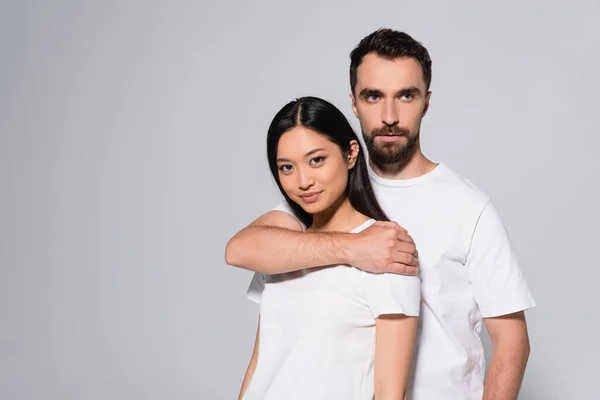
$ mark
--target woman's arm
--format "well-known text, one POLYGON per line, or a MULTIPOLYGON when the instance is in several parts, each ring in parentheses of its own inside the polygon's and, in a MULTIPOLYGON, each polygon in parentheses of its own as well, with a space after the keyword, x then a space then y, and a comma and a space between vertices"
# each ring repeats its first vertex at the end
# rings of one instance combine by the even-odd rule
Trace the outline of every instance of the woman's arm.
POLYGON ((407 390, 414 348, 417 325, 417 317, 413 317, 402 314, 385 314, 376 318, 376 339, 374 372, 375 376, 375 400, 400 400, 405 399, 407 390))
POLYGON ((243 381, 238 400, 242 400, 247 387, 250 382, 257 364, 259 347, 260 318, 259 318, 254 347, 250 362, 243 381))

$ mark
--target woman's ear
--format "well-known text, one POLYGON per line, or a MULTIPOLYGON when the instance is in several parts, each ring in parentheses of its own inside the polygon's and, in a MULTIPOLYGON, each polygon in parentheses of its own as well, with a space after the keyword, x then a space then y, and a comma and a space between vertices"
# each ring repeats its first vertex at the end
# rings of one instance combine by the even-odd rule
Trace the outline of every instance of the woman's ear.
POLYGON ((350 143, 350 147, 347 153, 347 155, 348 169, 352 169, 355 166, 360 150, 357 140, 352 140, 350 143))

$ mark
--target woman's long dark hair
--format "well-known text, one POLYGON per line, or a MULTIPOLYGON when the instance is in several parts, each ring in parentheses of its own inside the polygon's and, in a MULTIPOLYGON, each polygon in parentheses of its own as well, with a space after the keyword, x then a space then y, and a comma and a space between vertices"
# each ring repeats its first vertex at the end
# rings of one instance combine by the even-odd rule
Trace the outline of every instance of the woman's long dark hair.
POLYGON ((322 99, 314 97, 302 97, 287 104, 276 114, 269 128, 267 138, 267 151, 269 165, 273 176, 281 192, 290 206, 304 225, 308 228, 312 223, 312 215, 308 213, 299 205, 290 199, 281 185, 277 163, 277 154, 278 142, 283 134, 294 127, 301 126, 312 130, 327 137, 339 146, 343 153, 347 153, 350 148, 350 141, 357 140, 359 147, 359 153, 354 167, 349 171, 348 184, 346 190, 350 203, 354 209, 371 218, 381 221, 388 221, 389 219, 379 205, 370 182, 365 155, 356 134, 343 113, 330 103, 322 99))

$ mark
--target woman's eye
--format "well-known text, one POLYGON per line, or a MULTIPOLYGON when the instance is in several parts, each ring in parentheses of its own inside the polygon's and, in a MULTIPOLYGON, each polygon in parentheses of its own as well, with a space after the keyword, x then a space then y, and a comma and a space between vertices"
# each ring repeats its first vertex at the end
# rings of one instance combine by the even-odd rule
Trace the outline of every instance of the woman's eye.
POLYGON ((313 165, 317 165, 322 163, 325 159, 325 157, 321 156, 317 157, 315 157, 310 160, 310 164, 313 165))
POLYGON ((280 165, 279 167, 279 171, 282 172, 290 172, 292 170, 292 166, 288 164, 284 165, 280 165))

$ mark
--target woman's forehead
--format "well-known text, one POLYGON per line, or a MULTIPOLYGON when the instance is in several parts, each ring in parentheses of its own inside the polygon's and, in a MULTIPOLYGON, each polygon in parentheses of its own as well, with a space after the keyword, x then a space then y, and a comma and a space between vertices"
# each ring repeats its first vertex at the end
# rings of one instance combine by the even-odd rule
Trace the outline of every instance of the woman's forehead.
POLYGON ((290 157, 299 155, 302 156, 307 152, 317 148, 331 149, 337 147, 328 137, 313 130, 303 127, 294 127, 282 135, 278 144, 278 155, 284 158, 284 153, 290 155, 290 157))

